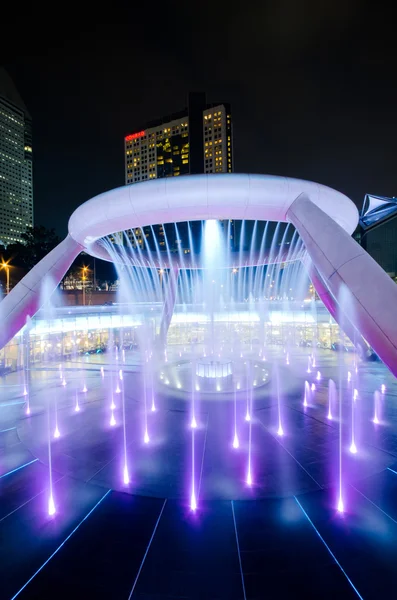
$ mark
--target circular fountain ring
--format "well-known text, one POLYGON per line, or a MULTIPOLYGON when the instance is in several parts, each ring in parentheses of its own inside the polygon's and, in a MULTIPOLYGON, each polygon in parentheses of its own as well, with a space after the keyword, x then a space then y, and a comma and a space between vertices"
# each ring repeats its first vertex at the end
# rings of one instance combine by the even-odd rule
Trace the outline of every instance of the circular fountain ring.
MULTIPOLYGON (((357 209, 351 200, 341 193, 326 186, 308 181, 267 175, 231 174, 211 174, 159 179, 120 187, 92 198, 76 209, 69 220, 69 235, 91 255, 109 261, 113 260, 99 240, 115 232, 163 223, 216 219, 247 219, 282 222, 288 222, 287 213, 296 199, 303 196, 308 198, 350 234, 354 231, 358 221, 357 209)), ((256 257, 252 257, 252 265, 257 264, 256 257)), ((248 258, 247 266, 251 264, 248 258)))
POLYGON ((213 396, 214 399, 236 392, 244 392, 261 388, 270 382, 270 374, 269 365, 263 361, 252 359, 231 360, 230 358, 214 359, 204 357, 194 361, 180 359, 174 362, 163 363, 158 375, 158 381, 163 391, 167 389, 181 392, 188 401, 192 391, 199 392, 200 396, 203 394, 213 396), (196 374, 192 382, 192 373, 196 374))
POLYGON ((196 362, 196 376, 201 379, 217 379, 215 378, 221 379, 232 376, 233 371, 232 366, 233 364, 231 360, 225 359, 221 360, 220 358, 215 360, 211 358, 202 358, 196 362))

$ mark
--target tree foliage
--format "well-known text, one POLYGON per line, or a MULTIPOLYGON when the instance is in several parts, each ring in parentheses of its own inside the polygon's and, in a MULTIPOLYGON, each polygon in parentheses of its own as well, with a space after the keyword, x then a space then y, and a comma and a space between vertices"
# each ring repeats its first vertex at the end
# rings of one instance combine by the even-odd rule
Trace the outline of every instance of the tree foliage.
POLYGON ((54 229, 49 229, 43 226, 36 226, 31 228, 21 235, 22 242, 18 242, 9 245, 5 248, 1 249, 1 254, 5 260, 9 260, 12 265, 20 267, 29 270, 50 252, 54 247, 60 243, 60 239, 56 234, 54 229))

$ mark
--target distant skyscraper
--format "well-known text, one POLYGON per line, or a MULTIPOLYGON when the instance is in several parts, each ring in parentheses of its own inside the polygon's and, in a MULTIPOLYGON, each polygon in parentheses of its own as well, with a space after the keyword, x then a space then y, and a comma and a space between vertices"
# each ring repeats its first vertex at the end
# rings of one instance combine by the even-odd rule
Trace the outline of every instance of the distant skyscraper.
MULTIPOLYGON (((152 179, 190 174, 213 173, 229 173, 233 171, 233 143, 231 110, 229 104, 207 104, 205 93, 190 93, 188 99, 188 106, 182 111, 150 123, 140 131, 125 136, 125 184, 132 184, 152 179)), ((143 246, 142 231, 136 229, 135 236, 136 242, 143 246)), ((171 240, 172 230, 167 233, 169 246, 177 245, 179 240, 171 240)), ((164 246, 164 232, 161 226, 158 232, 160 244, 164 246)), ((145 233, 146 238, 150 238, 150 234, 146 227, 145 233)))
POLYGON ((6 245, 21 240, 21 234, 33 225, 33 198, 32 137, 31 118, 11 79, 5 70, 0 67, 0 242, 6 245))

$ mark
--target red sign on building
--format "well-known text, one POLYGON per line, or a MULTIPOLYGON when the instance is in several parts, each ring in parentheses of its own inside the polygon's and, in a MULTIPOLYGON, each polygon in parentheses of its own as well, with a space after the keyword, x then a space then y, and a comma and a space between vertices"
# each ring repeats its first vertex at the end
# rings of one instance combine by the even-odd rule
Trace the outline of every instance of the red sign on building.
POLYGON ((145 135, 145 131, 139 131, 141 132, 134 133, 129 135, 125 137, 125 141, 127 142, 144 136, 145 135))

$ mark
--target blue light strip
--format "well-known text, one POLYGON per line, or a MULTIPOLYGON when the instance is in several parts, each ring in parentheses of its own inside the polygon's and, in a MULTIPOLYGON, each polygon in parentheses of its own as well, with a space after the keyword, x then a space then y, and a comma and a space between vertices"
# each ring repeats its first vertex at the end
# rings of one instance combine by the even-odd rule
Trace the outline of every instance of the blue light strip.
POLYGON ((92 513, 106 497, 112 490, 110 488, 95 505, 87 514, 78 524, 73 530, 66 538, 50 556, 36 572, 32 576, 20 589, 10 600, 13 600, 19 596, 19 595, 28 585, 43 569, 48 563, 58 552, 64 545, 72 536, 82 524, 92 513))
POLYGON ((244 578, 242 566, 242 565, 239 542, 236 523, 234 507, 234 504, 232 500, 231 502, 233 519, 235 532, 236 540, 240 569, 242 585, 243 592, 243 596, 244 600, 246 600, 246 594, 244 578))
POLYGON ((0 475, 0 479, 5 477, 24 468, 25 467, 39 460, 36 457, 35 459, 24 464, 2 475, 0 475))
POLYGON ((152 542, 159 524, 162 515, 167 501, 167 499, 165 499, 163 505, 156 523, 151 537, 144 555, 139 569, 133 585, 130 593, 128 599, 129 600, 131 599, 132 595, 137 584, 137 582, 141 572, 148 553, 152 542))
POLYGON ((294 498, 300 508, 314 530, 335 562, 338 566, 350 585, 357 595, 360 600, 364 600, 363 598, 337 559, 314 524, 303 507, 298 500, 295 495, 294 498))
POLYGON ((0 429, 0 433, 6 432, 12 430, 16 429, 16 427, 12 427, 7 429, 1 430, 0 429))
POLYGON ((397 471, 394 470, 388 467, 387 470, 388 470, 397 475, 397 471))

